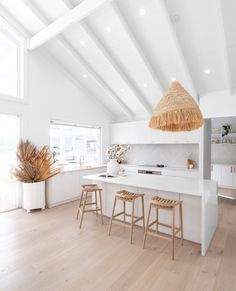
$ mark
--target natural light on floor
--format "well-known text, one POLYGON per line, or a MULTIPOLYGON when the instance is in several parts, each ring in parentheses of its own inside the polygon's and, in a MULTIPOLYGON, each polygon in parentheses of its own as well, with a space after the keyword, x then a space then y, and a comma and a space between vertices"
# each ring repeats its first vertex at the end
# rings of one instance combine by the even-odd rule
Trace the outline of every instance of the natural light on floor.
POLYGON ((1 164, 0 171, 0 212, 16 208, 18 205, 17 184, 12 178, 10 173, 16 164, 16 150, 18 141, 19 133, 19 118, 16 116, 8 115, 4 115, 0 114, 0 133, 1 131, 0 140, 0 166, 1 164))

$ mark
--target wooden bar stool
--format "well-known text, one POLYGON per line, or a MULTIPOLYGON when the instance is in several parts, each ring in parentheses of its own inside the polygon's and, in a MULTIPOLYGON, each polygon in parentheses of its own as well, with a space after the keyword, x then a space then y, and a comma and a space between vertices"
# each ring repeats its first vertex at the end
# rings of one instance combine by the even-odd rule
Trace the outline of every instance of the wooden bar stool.
POLYGON ((162 197, 154 196, 150 201, 147 222, 144 237, 143 244, 143 248, 145 248, 145 245, 147 234, 150 234, 155 236, 164 238, 172 241, 172 260, 174 260, 174 240, 177 233, 181 232, 181 243, 183 246, 183 220, 182 205, 182 201, 179 201, 161 198, 162 197), (159 222, 158 217, 158 210, 160 209, 170 211, 172 211, 172 225, 170 225, 159 222), (171 236, 166 236, 160 233, 158 233, 158 225, 165 226, 163 227, 171 228, 172 232, 171 236), (179 207, 180 226, 179 227, 175 227, 175 209, 178 205, 179 207), (152 208, 156 209, 156 220, 150 223, 150 218, 151 210, 152 208), (153 225, 156 224, 156 229, 157 233, 153 233, 155 232, 149 230, 152 225, 153 225))
POLYGON ((83 221, 84 213, 89 212, 96 212, 96 215, 98 215, 98 211, 100 211, 101 215, 101 222, 103 223, 102 201, 101 193, 102 189, 99 188, 97 184, 83 184, 85 185, 81 185, 81 197, 79 202, 79 206, 76 217, 78 220, 79 214, 81 211, 80 229, 83 221), (95 195, 95 202, 87 202, 88 194, 89 193, 94 193, 95 195), (86 206, 92 206, 90 205, 95 205, 95 209, 86 209, 86 206), (99 194, 100 206, 100 208, 98 208, 98 199, 97 194, 99 194))
POLYGON ((125 190, 123 190, 116 193, 113 207, 111 221, 110 219, 109 236, 111 233, 111 231, 113 219, 121 215, 124 215, 123 222, 125 225, 126 221, 126 216, 132 217, 131 218, 131 225, 130 238, 130 242, 132 245, 133 235, 133 227, 138 221, 142 220, 143 222, 143 227, 145 231, 145 226, 144 207, 144 194, 140 194, 129 192, 125 190), (142 216, 138 217, 134 215, 135 200, 139 198, 141 198, 142 214, 142 216), (119 200, 123 201, 123 211, 116 214, 115 213, 115 209, 117 200, 119 200), (126 202, 128 202, 132 203, 132 210, 131 214, 126 213, 126 202))

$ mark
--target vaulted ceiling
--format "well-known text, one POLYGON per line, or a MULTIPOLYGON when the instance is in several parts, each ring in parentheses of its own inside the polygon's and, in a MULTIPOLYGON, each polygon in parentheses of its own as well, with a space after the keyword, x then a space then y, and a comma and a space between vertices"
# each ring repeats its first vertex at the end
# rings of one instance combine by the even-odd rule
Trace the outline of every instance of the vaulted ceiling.
POLYGON ((169 86, 172 79, 177 79, 196 98, 206 93, 220 91, 227 91, 230 95, 236 86, 236 20, 235 16, 236 8, 236 1, 231 0, 91 0, 0 0, 0 14, 28 33, 28 49, 34 51, 43 47, 51 53, 69 74, 93 96, 102 102, 113 114, 116 120, 127 120, 147 118, 151 113, 163 93, 169 86))

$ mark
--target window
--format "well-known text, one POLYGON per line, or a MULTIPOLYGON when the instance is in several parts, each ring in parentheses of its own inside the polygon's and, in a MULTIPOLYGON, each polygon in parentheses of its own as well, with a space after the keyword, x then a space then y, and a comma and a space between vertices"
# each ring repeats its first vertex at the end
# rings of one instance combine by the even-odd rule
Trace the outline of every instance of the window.
POLYGON ((51 122, 50 131, 50 144, 52 148, 56 155, 57 160, 61 163, 68 162, 75 163, 84 160, 84 163, 90 165, 98 165, 101 161, 101 127, 93 127, 76 125, 66 124, 62 124, 54 122, 51 122))
POLYGON ((14 209, 18 207, 18 190, 17 183, 11 174, 12 169, 16 167, 17 161, 16 153, 18 141, 19 141, 20 121, 19 117, 11 115, 0 114, 0 133, 1 131, 0 140, 0 166, 1 164, 0 171, 0 213, 9 210, 14 209))
POLYGON ((22 51, 22 41, 18 39, 16 35, 7 28, 4 24, 0 22, 0 65, 1 63, 0 70, 0 94, 6 96, 22 98, 22 85, 21 87, 22 79, 23 58, 22 51))

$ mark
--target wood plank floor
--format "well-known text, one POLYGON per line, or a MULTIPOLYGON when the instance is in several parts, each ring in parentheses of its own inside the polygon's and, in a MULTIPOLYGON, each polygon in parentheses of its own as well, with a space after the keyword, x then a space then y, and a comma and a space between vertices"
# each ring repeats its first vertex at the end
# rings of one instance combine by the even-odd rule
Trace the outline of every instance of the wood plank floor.
POLYGON ((206 257, 200 257, 200 246, 186 241, 182 248, 178 240, 176 244, 176 261, 170 261, 170 242, 153 237, 147 237, 147 249, 143 250, 142 246, 143 233, 141 229, 135 228, 133 245, 129 245, 129 229, 115 224, 110 238, 107 234, 108 226, 108 219, 105 219, 105 224, 101 226, 99 218, 90 213, 85 216, 83 228, 79 230, 78 223, 75 219, 77 204, 74 202, 41 212, 39 211, 28 214, 21 209, 0 215, 0 291, 25 291, 30 290, 34 291, 89 290, 127 290, 184 291, 236 291, 236 202, 220 199, 219 225, 210 249, 206 257))

